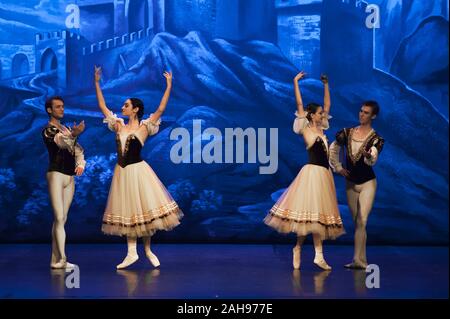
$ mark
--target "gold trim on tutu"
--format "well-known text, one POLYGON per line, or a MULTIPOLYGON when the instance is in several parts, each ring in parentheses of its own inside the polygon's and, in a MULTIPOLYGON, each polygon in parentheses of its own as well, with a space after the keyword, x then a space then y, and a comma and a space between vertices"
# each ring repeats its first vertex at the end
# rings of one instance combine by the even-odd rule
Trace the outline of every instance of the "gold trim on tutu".
POLYGON ((174 200, 173 202, 167 205, 143 214, 138 214, 128 217, 121 216, 105 213, 103 219, 102 232, 111 235, 124 235, 134 237, 152 236, 157 230, 170 230, 180 224, 179 220, 183 217, 183 213, 174 200))
POLYGON ((107 203, 103 219, 102 232, 109 235, 137 237, 151 236, 158 230, 170 230, 180 224, 179 220, 183 217, 183 213, 168 191, 145 160, 137 163, 129 165, 123 168, 118 165, 115 168, 107 203))
POLYGON ((334 239, 345 233, 341 217, 339 213, 334 182, 331 171, 321 166, 316 165, 307 164, 301 170, 289 187, 285 191, 271 209, 269 213, 264 220, 266 224, 281 233, 295 233, 299 236, 305 236, 311 233, 319 234, 322 239, 334 239))

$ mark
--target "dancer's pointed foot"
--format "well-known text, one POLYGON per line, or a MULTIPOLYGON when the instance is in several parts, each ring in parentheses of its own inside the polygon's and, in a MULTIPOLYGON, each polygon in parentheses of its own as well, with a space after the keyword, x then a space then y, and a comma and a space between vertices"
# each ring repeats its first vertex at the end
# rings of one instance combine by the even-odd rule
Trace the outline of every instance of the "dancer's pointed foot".
POLYGON ((76 267, 76 265, 68 262, 67 261, 66 259, 61 259, 57 262, 52 262, 50 265, 52 269, 72 269, 76 267))
POLYGON ((295 269, 299 269, 300 267, 301 260, 300 253, 301 253, 300 248, 299 246, 295 246, 293 249, 293 268, 295 269))
POLYGON ((146 255, 150 262, 154 267, 159 267, 160 265, 159 258, 158 260, 157 256, 150 251, 145 253, 147 254, 146 255))
POLYGON ((118 269, 122 269, 126 268, 134 263, 139 259, 138 255, 134 255, 128 254, 127 255, 124 259, 116 268, 118 269))
POLYGON ((62 269, 66 268, 67 262, 65 259, 60 259, 59 261, 55 263, 51 263, 51 268, 54 269, 62 269))
POLYGON ((76 267, 78 265, 74 264, 71 263, 67 262, 66 262, 66 269, 72 269, 76 267))
POLYGON ((315 264, 320 268, 324 270, 330 270, 332 269, 331 266, 329 266, 326 262, 324 258, 315 258, 314 260, 314 264, 315 264))

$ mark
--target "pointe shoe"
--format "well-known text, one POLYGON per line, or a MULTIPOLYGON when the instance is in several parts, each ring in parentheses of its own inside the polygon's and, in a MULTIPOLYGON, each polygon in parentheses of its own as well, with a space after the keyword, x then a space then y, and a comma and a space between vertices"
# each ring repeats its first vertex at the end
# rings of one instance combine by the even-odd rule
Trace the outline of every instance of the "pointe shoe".
POLYGON ((134 263, 139 259, 138 255, 128 255, 127 253, 127 255, 121 263, 116 266, 117 269, 122 269, 126 268, 134 263))
POLYGON ((314 259, 314 264, 318 266, 320 268, 324 270, 330 270, 332 269, 331 266, 329 266, 323 258, 319 258, 321 259, 314 259))
POLYGON ((73 269, 78 265, 74 264, 71 264, 73 263, 66 262, 66 267, 64 268, 69 269, 73 269))
POLYGON ((293 268, 295 269, 299 269, 300 267, 301 260, 300 257, 300 247, 294 247, 293 250, 293 268))
POLYGON ((146 255, 150 262, 154 267, 159 267, 160 265, 159 258, 158 260, 157 256, 150 251, 151 252, 146 253, 146 255))
POLYGON ((62 259, 58 261, 59 262, 53 263, 51 264, 51 268, 54 269, 62 269, 66 268, 67 262, 65 259, 62 259))
POLYGON ((51 263, 51 268, 54 269, 74 269, 76 266, 76 264, 74 264, 70 263, 63 259, 61 259, 61 260, 55 263, 51 263))

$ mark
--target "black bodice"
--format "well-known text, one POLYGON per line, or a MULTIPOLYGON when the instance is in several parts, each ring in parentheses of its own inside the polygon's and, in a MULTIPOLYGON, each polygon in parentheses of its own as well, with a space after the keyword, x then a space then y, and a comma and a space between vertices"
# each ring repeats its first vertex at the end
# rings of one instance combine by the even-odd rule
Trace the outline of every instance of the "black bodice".
POLYGON ((142 149, 142 145, 138 138, 134 134, 130 134, 127 138, 124 149, 122 153, 122 147, 121 140, 119 134, 116 134, 116 138, 118 158, 118 165, 124 168, 128 165, 143 161, 140 154, 142 149))
POLYGON ((329 169, 329 163, 327 146, 321 137, 317 136, 317 137, 314 143, 308 150, 308 157, 309 159, 308 164, 317 165, 321 166, 327 169, 329 169))
POLYGON ((49 161, 48 172, 55 171, 68 175, 75 175, 75 168, 76 164, 75 159, 75 154, 67 149, 63 149, 58 147, 54 140, 56 134, 60 132, 58 128, 52 125, 47 125, 42 131, 42 137, 47 149, 49 156, 49 161))

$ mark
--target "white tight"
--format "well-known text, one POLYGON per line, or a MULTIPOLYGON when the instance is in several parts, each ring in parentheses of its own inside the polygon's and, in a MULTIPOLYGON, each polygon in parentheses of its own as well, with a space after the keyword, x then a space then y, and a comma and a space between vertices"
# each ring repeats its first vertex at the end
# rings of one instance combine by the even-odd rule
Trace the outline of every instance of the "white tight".
MULTIPOLYGON (((319 234, 312 234, 313 238, 314 247, 315 251, 315 259, 320 260, 324 258, 323 255, 323 244, 319 234)), ((296 247, 302 248, 301 247, 305 239, 306 239, 306 236, 298 236, 297 239, 296 247)))
MULTIPOLYGON (((136 256, 137 254, 137 239, 138 238, 134 237, 127 236, 127 243, 128 251, 127 255, 136 256)), ((145 236, 147 237, 142 237, 142 238, 144 245, 145 253, 148 254, 151 252, 150 245, 151 241, 151 237, 149 236, 145 236)))
POLYGON ((348 181, 346 183, 346 189, 348 204, 350 210, 355 224, 354 251, 354 255, 353 262, 362 265, 367 265, 366 250, 366 243, 367 237, 366 228, 367 220, 372 208, 376 192, 377 184, 376 178, 361 184, 355 184, 348 181))
POLYGON ((66 236, 64 226, 66 222, 69 209, 72 201, 75 188, 74 185, 74 177, 54 171, 47 173, 47 178, 50 201, 53 209, 54 219, 52 230, 52 252, 51 263, 54 264, 62 260, 66 261, 65 248, 65 244, 66 236))

